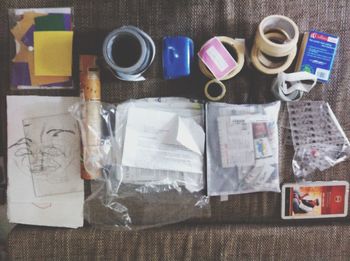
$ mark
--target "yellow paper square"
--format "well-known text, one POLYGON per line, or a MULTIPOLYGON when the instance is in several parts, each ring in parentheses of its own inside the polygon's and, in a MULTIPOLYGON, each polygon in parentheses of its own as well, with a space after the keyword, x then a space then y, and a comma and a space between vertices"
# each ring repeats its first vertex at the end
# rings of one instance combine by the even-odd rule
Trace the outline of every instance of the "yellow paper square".
POLYGON ((35 76, 72 76, 72 51, 73 35, 73 31, 42 31, 34 32, 34 58, 35 76))

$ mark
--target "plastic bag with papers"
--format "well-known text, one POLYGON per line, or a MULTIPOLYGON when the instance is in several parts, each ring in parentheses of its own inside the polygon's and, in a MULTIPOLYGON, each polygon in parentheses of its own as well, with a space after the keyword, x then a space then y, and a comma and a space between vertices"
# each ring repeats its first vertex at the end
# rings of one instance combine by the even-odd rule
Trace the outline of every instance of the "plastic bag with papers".
POLYGON ((321 101, 300 101, 287 104, 289 119, 289 126, 291 133, 294 148, 295 152, 293 160, 293 170, 297 179, 303 179, 317 170, 323 171, 348 158, 350 151, 350 143, 338 121, 332 111, 328 103, 321 101))
POLYGON ((85 217, 89 223, 97 225, 107 225, 118 226, 134 229, 156 226, 178 222, 191 218, 209 215, 208 200, 204 192, 204 146, 205 140, 204 127, 204 110, 202 104, 182 98, 149 98, 129 101, 117 106, 95 102, 80 103, 71 108, 71 113, 79 121, 81 130, 84 150, 84 167, 95 179, 91 181, 91 187, 92 193, 87 199, 84 207, 85 217))
POLYGON ((248 193, 264 191, 280 192, 279 176, 278 129, 277 123, 280 106, 279 102, 260 105, 236 105, 221 103, 208 103, 206 108, 207 148, 207 171, 208 195, 212 196, 248 193))

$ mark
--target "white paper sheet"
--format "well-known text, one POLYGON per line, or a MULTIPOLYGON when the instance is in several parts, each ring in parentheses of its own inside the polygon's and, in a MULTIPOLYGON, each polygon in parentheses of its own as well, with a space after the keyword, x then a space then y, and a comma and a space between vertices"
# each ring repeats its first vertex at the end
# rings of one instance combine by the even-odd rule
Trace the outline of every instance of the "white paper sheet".
POLYGON ((194 173, 203 173, 203 156, 205 135, 203 129, 191 118, 186 119, 179 116, 175 113, 139 108, 130 108, 128 115, 123 152, 122 165, 132 167, 151 169, 179 171, 194 173))
MULTIPOLYGON (((8 209, 8 217, 11 223, 17 223, 38 225, 76 228, 83 225, 83 215, 84 187, 83 182, 80 178, 80 163, 74 160, 69 164, 74 164, 66 174, 67 180, 74 180, 73 191, 77 192, 45 196, 38 196, 35 192, 29 157, 29 154, 42 154, 43 150, 36 146, 35 151, 30 151, 30 140, 26 139, 23 127, 23 120, 33 118, 45 117, 49 115, 55 115, 67 113, 68 108, 74 103, 79 101, 79 98, 71 97, 19 96, 7 96, 7 102, 8 124, 8 209)), ((58 123, 59 127, 62 126, 62 123, 58 123)), ((41 194, 47 194, 48 190, 41 194)))
POLYGON ((218 118, 218 128, 220 147, 222 166, 224 168, 230 168, 236 166, 253 166, 255 163, 255 157, 254 148, 253 133, 252 124, 246 121, 244 117, 240 116, 224 116, 218 118))

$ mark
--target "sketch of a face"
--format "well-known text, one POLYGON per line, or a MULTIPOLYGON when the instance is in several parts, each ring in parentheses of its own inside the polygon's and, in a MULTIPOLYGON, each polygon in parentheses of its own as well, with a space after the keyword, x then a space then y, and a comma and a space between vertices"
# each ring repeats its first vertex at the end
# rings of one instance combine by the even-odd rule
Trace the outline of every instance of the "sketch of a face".
POLYGON ((39 120, 24 120, 23 123, 24 130, 26 137, 19 140, 8 148, 13 151, 13 155, 17 166, 25 173, 31 173, 34 178, 41 178, 51 180, 53 183, 65 177, 67 173, 64 171, 79 154, 79 146, 77 146, 77 128, 76 123, 64 125, 62 121, 56 121, 47 122, 41 119, 39 120))
POLYGON ((32 141, 30 139, 22 138, 15 143, 9 146, 8 149, 9 154, 8 158, 14 160, 14 162, 18 169, 21 173, 26 175, 30 174, 30 169, 29 156, 31 153, 29 148, 32 141))
POLYGON ((31 172, 37 175, 48 175, 55 172, 59 170, 64 170, 71 162, 73 158, 73 152, 77 153, 76 148, 73 149, 74 140, 76 134, 74 130, 66 129, 50 129, 48 130, 44 130, 40 138, 40 142, 39 146, 32 147, 32 153, 30 157, 31 168, 31 172), (67 147, 67 144, 72 145, 67 147))

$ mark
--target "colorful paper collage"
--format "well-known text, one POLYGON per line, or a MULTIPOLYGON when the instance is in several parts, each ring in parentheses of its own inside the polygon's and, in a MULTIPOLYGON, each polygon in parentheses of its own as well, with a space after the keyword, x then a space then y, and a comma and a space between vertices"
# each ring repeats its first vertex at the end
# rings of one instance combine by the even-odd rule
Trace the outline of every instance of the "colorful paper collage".
POLYGON ((10 30, 14 38, 16 52, 11 64, 11 88, 18 89, 51 88, 72 88, 72 60, 73 30, 72 11, 70 8, 60 9, 45 9, 16 9, 10 10, 10 21, 16 21, 15 25, 10 30), (34 34, 40 34, 39 41, 35 41, 34 34))

